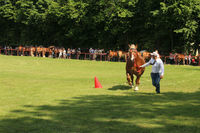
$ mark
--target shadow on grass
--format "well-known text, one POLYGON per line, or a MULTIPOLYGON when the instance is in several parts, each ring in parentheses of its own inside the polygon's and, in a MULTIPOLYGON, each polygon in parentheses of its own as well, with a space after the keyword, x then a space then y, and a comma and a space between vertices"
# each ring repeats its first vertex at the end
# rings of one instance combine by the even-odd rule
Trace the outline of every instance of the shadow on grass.
POLYGON ((191 67, 184 67, 180 69, 182 69, 190 71, 193 70, 191 71, 195 71, 199 72, 200 71, 200 67, 198 66, 195 66, 191 67))
POLYGON ((5 133, 134 133, 167 133, 171 132, 176 133, 200 133, 200 120, 199 122, 200 110, 200 92, 192 93, 175 93, 171 92, 159 95, 142 93, 135 94, 131 93, 125 96, 108 95, 88 96, 76 97, 72 100, 64 100, 66 99, 59 100, 57 105, 45 105, 39 106, 25 105, 23 106, 24 110, 14 110, 11 112, 11 116, 17 116, 17 118, 9 118, 10 116, 4 119, 0 120, 0 132, 5 133))
POLYGON ((117 85, 115 86, 111 87, 113 88, 108 88, 108 90, 128 90, 133 88, 127 85, 117 85))

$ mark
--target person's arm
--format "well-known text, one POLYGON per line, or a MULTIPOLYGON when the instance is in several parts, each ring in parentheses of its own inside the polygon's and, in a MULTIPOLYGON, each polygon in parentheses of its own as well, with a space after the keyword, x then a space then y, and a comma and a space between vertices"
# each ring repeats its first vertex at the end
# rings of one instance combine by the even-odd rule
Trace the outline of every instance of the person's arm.
POLYGON ((146 63, 139 67, 146 67, 150 65, 152 61, 152 59, 150 59, 149 62, 146 63))
POLYGON ((164 75, 164 65, 161 59, 160 66, 161 71, 160 78, 162 79, 164 75))

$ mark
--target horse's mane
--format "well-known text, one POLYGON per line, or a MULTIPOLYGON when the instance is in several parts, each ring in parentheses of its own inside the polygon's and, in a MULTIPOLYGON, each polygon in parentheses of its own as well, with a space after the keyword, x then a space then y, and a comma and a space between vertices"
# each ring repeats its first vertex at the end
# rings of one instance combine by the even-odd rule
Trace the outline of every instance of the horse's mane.
POLYGON ((137 52, 137 55, 140 60, 142 60, 141 64, 144 64, 145 62, 144 58, 137 52))

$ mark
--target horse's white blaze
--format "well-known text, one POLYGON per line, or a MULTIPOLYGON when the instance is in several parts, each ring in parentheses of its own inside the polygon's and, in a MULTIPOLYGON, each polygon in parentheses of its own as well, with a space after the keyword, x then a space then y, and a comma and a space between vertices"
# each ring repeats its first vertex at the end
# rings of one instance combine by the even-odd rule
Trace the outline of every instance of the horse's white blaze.
POLYGON ((132 53, 131 55, 131 59, 133 62, 134 58, 134 55, 132 53))

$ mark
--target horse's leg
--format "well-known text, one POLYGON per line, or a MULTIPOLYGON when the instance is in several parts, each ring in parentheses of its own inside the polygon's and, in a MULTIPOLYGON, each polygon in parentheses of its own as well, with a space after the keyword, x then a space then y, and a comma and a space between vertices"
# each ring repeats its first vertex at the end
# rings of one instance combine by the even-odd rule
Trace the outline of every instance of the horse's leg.
POLYGON ((42 52, 43 58, 45 58, 45 51, 42 52))
POLYGON ((185 59, 183 57, 183 65, 185 65, 185 59))
POLYGON ((127 55, 125 55, 125 63, 127 60, 127 55))
POLYGON ((131 78, 132 88, 134 84, 134 77, 132 73, 131 76, 131 78))
POLYGON ((135 90, 135 91, 139 90, 139 81, 141 76, 137 76, 135 83, 136 83, 135 90))
POLYGON ((121 58, 121 57, 119 55, 118 60, 119 63, 121 58))
POLYGON ((129 85, 132 86, 132 82, 131 84, 132 80, 131 82, 131 77, 129 73, 126 73, 127 79, 129 85))

